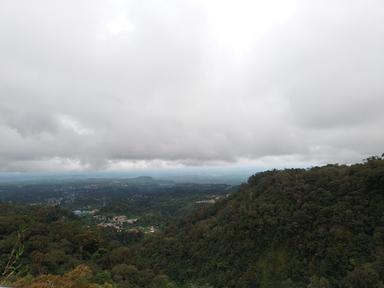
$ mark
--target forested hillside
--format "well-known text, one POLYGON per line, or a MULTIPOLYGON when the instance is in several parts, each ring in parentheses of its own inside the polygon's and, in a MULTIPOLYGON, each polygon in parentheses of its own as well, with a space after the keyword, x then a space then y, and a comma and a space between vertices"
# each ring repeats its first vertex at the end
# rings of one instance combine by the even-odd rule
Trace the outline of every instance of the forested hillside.
POLYGON ((308 169, 289 169, 281 171, 270 171, 253 175, 239 192, 209 208, 198 211, 171 227, 166 233, 143 244, 135 262, 147 265, 158 271, 164 271, 173 279, 179 281, 193 281, 197 283, 208 283, 217 287, 383 287, 384 273, 384 159, 374 156, 364 163, 351 166, 330 165, 308 169))
POLYGON ((248 183, 242 185, 240 191, 218 201, 214 204, 199 206, 188 215, 174 221, 162 231, 149 235, 133 231, 118 232, 89 226, 69 212, 58 207, 31 206, 10 204, 0 204, 0 264, 3 280, 12 281, 14 287, 99 287, 183 287, 316 288, 379 288, 384 286, 384 158, 372 156, 363 163, 350 166, 340 165, 330 165, 308 169, 292 169, 267 171, 250 177, 248 183), (59 284, 45 286, 41 283, 49 283, 59 284), (69 286, 59 286, 66 281, 69 286))
POLYGON ((133 265, 124 264, 131 254, 128 246, 141 240, 144 236, 139 230, 118 232, 113 229, 102 229, 98 227, 90 227, 82 222, 80 218, 76 217, 70 212, 59 207, 43 206, 31 206, 8 204, 0 204, 0 284, 8 284, 13 287, 53 288, 64 287, 89 287, 174 287, 168 277, 159 273, 156 274, 147 269, 140 271, 133 265), (63 275, 59 277, 55 275, 63 275))

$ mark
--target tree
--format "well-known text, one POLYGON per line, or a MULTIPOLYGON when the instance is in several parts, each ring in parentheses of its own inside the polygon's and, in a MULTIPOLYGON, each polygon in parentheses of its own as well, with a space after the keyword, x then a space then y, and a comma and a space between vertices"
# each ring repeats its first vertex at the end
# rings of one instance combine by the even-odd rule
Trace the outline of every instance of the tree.
POLYGON ((324 277, 312 276, 310 280, 310 282, 307 287, 308 288, 329 288, 331 287, 329 281, 325 278, 324 277))

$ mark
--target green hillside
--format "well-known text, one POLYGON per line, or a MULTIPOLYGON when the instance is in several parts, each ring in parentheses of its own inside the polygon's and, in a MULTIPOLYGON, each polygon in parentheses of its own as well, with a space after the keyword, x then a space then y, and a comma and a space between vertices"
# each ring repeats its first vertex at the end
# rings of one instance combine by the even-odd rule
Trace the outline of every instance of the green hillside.
POLYGON ((372 157, 363 163, 350 166, 330 165, 308 169, 291 169, 260 173, 250 177, 248 183, 242 186, 241 191, 218 203, 210 209, 201 209, 168 229, 164 234, 142 244, 135 258, 136 265, 147 265, 158 271, 163 271, 173 279, 182 282, 206 283, 218 287, 383 287, 384 272, 384 160, 379 157, 372 157))
POLYGON ((250 177, 247 184, 243 184, 239 191, 222 197, 214 204, 199 205, 187 215, 170 222, 164 229, 152 234, 146 234, 134 229, 119 232, 90 225, 67 210, 55 206, 0 203, 0 282, 15 287, 110 287, 123 288, 192 287, 289 288, 379 288, 384 286, 384 157, 371 157, 363 163, 350 166, 340 165, 330 165, 308 169, 294 169, 267 171, 250 177))

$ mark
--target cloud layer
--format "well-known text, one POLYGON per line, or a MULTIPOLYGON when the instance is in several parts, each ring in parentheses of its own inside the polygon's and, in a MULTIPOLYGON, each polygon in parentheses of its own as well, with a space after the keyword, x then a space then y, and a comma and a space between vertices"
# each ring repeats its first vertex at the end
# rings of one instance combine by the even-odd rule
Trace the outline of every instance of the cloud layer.
POLYGON ((301 163, 351 162, 384 152, 384 81, 384 2, 377 0, 344 0, 306 1, 302 0, 234 1, 171 0, 161 1, 106 1, 96 0, 51 1, 4 0, 0 5, 0 171, 45 170, 120 169, 143 167, 171 167, 179 165, 219 165, 227 163, 262 166, 301 163))

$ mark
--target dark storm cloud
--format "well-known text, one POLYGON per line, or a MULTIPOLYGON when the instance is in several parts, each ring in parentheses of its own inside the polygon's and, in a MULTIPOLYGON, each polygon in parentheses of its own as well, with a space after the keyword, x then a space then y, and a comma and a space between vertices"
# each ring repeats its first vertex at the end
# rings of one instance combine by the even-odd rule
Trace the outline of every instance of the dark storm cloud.
POLYGON ((381 79, 384 74, 384 5, 381 1, 297 1, 293 0, 255 1, 65 1, 6 1, 0 2, 0 170, 122 169, 127 168, 234 163, 264 166, 297 163, 351 162, 382 152, 384 141, 383 126, 384 84, 381 79))

